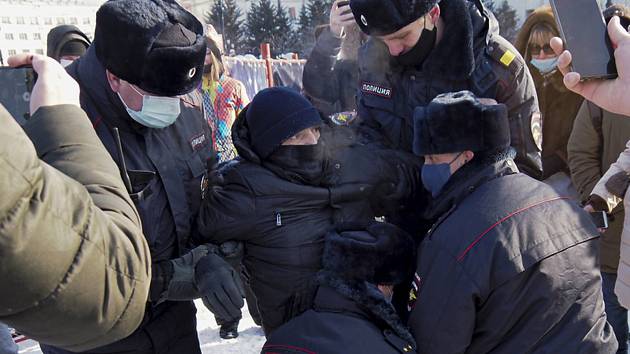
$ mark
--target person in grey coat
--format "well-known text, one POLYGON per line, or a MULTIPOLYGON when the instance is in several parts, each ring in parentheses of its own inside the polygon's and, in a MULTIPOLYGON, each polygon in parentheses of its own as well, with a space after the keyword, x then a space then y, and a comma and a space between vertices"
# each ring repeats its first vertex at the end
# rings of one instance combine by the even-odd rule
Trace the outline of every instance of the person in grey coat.
POLYGON ((471 93, 465 91, 437 96, 427 107, 415 109, 414 153, 426 157, 422 172, 423 184, 432 192, 431 219, 437 220, 420 245, 418 251, 418 262, 408 305, 411 315, 408 323, 421 353, 610 353, 617 352, 617 341, 605 313, 598 262, 598 232, 587 213, 572 201, 558 195, 551 187, 518 172, 510 149, 509 126, 506 107, 491 100, 485 105, 471 93))

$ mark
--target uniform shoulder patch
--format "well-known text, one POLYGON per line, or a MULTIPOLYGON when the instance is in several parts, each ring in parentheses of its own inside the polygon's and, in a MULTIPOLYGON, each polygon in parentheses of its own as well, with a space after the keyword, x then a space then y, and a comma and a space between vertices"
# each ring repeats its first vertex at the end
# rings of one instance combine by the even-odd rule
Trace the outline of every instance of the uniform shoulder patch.
POLYGON ((509 70, 512 75, 519 75, 525 66, 522 58, 515 48, 508 43, 502 43, 503 39, 493 39, 488 43, 487 52, 491 58, 505 68, 509 70))

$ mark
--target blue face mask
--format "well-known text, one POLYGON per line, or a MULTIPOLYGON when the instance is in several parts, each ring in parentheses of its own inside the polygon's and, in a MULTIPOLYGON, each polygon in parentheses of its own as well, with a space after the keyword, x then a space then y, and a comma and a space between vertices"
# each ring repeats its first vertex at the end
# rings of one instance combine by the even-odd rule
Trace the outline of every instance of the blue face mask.
POLYGON ((557 69, 558 58, 556 57, 557 58, 543 59, 533 59, 529 62, 540 72, 540 74, 544 75, 548 74, 552 72, 557 69))
POLYGON ((450 178, 451 174, 450 165, 463 153, 459 153, 450 163, 432 164, 423 164, 421 172, 421 177, 424 187, 432 194, 433 198, 437 197, 440 193, 450 178))
POLYGON ((118 94, 129 115, 132 119, 146 127, 159 129, 167 127, 171 125, 176 121, 180 114, 180 97, 162 97, 158 96, 144 95, 137 90, 134 86, 130 85, 133 90, 143 97, 143 105, 141 111, 135 111, 129 108, 122 98, 118 92, 118 94))

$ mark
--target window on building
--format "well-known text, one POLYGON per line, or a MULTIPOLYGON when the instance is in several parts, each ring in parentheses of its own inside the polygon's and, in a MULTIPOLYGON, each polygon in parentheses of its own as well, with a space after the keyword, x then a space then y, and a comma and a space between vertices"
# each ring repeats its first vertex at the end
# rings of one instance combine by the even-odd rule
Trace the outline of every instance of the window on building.
POLYGON ((1 19, 1 23, 5 24, 9 24, 11 23, 10 18, 11 17, 3 16, 1 19))
POLYGON ((16 23, 19 24, 24 24, 24 17, 17 17, 16 19, 16 23))
POLYGON ((16 55, 17 53, 18 52, 14 49, 9 49, 8 52, 9 56, 16 55))
POLYGON ((53 23, 52 18, 48 17, 47 16, 44 20, 44 24, 48 25, 52 25, 53 23))
POLYGON ((28 38, 26 33, 20 33, 19 35, 19 39, 22 40, 27 40, 28 38))
POLYGON ((5 33, 5 39, 8 40, 13 40, 14 38, 13 33, 5 33))
POLYGON ((30 50, 29 49, 25 49, 21 52, 26 53, 30 53, 30 50))
POLYGON ((62 17, 58 17, 57 19, 56 17, 56 22, 58 25, 65 24, 65 19, 62 17))
POLYGON ((44 54, 43 49, 37 49, 34 51, 38 54, 44 54))
POLYGON ((70 20, 70 24, 74 25, 78 24, 78 19, 75 17, 71 17, 70 20))
POLYGON ((41 40, 41 34, 39 33, 34 33, 33 35, 33 39, 36 40, 41 40))
POLYGON ((92 23, 91 22, 90 18, 83 18, 83 23, 84 25, 88 25, 92 23))
POLYGON ((37 17, 31 17, 30 22, 32 25, 36 25, 39 24, 39 21, 37 17))

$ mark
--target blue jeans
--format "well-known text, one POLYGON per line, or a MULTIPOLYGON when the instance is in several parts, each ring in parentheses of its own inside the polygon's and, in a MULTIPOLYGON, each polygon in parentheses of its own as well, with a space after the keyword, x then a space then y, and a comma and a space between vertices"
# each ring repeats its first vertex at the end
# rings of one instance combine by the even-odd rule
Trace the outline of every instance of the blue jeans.
POLYGON ((619 344, 617 354, 628 354, 628 335, 629 331, 628 320, 628 311, 618 303, 618 299, 614 291, 617 275, 615 274, 601 272, 602 280, 603 295, 605 304, 605 310, 608 321, 612 327, 619 344))
POLYGON ((15 343, 12 338, 8 327, 2 323, 0 323, 0 354, 18 354, 18 347, 15 343))

